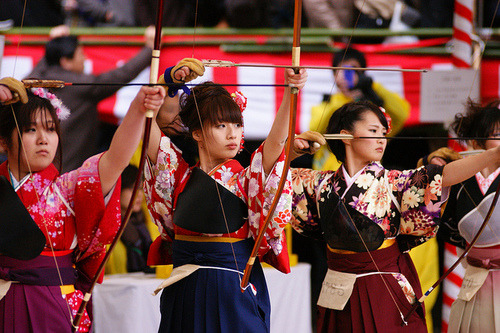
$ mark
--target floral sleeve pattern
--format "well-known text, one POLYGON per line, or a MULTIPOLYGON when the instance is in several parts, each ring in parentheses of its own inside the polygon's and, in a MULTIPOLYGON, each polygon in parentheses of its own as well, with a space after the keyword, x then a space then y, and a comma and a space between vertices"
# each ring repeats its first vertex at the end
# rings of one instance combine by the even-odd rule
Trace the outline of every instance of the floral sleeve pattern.
POLYGON ((174 146, 168 137, 162 136, 158 153, 156 165, 147 163, 144 172, 144 188, 147 204, 153 220, 158 227, 162 238, 167 240, 171 240, 169 234, 172 235, 173 226, 172 222, 173 204, 173 196, 175 188, 180 181, 187 173, 188 167, 187 163, 183 160, 181 151, 174 146))
POLYGON ((317 239, 323 239, 322 232, 319 221, 319 216, 317 206, 317 191, 322 182, 333 175, 333 172, 315 170, 298 168, 299 169, 291 169, 292 178, 293 194, 292 210, 293 216, 290 223, 294 229, 303 235, 317 239))
POLYGON ((415 170, 409 170, 401 172, 392 170, 388 174, 388 182, 392 185, 392 189, 398 199, 401 209, 401 219, 399 231, 401 236, 400 245, 407 244, 402 247, 410 248, 422 243, 436 235, 441 211, 442 199, 442 167, 434 165, 429 165, 415 170))
MULTIPOLYGON (((249 211, 249 224, 250 234, 255 238, 269 211, 272 202, 277 192, 278 184, 283 173, 284 166, 285 154, 281 154, 270 173, 266 176, 263 169, 262 160, 263 145, 261 145, 257 151, 252 155, 250 166, 246 168, 240 176, 240 180, 246 192, 249 211)), ((288 174, 283 191, 280 197, 275 211, 265 234, 265 239, 262 243, 259 253, 263 255, 271 249, 276 256, 281 253, 286 242, 283 230, 291 217, 291 212, 292 190, 291 186, 290 175, 288 174)))

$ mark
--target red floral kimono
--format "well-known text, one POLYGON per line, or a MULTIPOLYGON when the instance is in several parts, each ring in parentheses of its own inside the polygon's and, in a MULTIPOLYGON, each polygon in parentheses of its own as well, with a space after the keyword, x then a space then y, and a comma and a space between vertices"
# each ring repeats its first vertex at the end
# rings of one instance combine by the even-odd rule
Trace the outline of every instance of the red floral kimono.
MULTIPOLYGON (((198 270, 163 289, 160 309, 161 313, 160 332, 270 332, 270 303, 264 275, 258 259, 255 263, 250 276, 250 287, 241 293, 240 279, 254 244, 254 238, 260 229, 274 197, 284 164, 284 153, 278 160, 269 175, 265 175, 262 164, 262 145, 252 156, 250 166, 244 169, 236 160, 227 160, 207 174, 197 167, 190 168, 182 158, 181 152, 165 136, 161 140, 156 164, 145 167, 145 191, 149 209, 154 221, 158 225, 161 235, 150 250, 150 258, 158 263, 173 263, 174 271, 189 266, 198 266, 198 270)), ((291 185, 288 180, 271 221, 265 232, 264 240, 259 249, 259 259, 267 262, 283 272, 289 273, 289 265, 284 228, 291 217, 291 185)))
MULTIPOLYGON (((70 332, 72 319, 69 314, 75 315, 84 295, 78 288, 94 276, 105 253, 105 246, 111 242, 120 225, 120 181, 104 199, 102 192, 99 175, 98 164, 101 154, 90 158, 79 169, 60 175, 53 165, 22 180, 15 190, 31 215, 46 237, 47 241, 46 247, 39 257, 28 261, 21 261, 0 255, 0 282, 7 283, 14 280, 7 293, 0 302, 0 331, 38 332, 59 331, 70 332), (39 276, 33 281, 29 280, 29 276, 39 276), (56 258, 57 266, 53 263, 56 258)), ((89 331, 90 320, 86 312, 80 325, 80 332, 89 331)), ((0 174, 11 180, 6 161, 0 167, 0 174)))
MULTIPOLYGON (((231 237, 243 239, 256 236, 271 204, 283 169, 285 154, 281 155, 271 173, 265 177, 262 165, 262 153, 263 145, 252 156, 251 165, 245 169, 235 160, 228 160, 212 170, 209 175, 246 203, 248 207, 248 221, 241 229, 229 234, 208 235, 208 236, 231 237)), ((178 233, 190 235, 203 235, 185 230, 173 224, 173 216, 175 209, 175 201, 193 171, 182 158, 181 151, 173 145, 168 137, 163 136, 161 141, 156 165, 146 166, 144 187, 149 210, 154 222, 158 226, 163 241, 169 243, 173 241, 172 236, 178 233)), ((259 251, 259 257, 281 271, 289 273, 289 266, 284 229, 291 217, 291 183, 287 181, 272 220, 269 225, 259 251)), ((158 252, 160 239, 158 238, 152 248, 150 253, 150 264, 172 264, 169 251, 158 252)))

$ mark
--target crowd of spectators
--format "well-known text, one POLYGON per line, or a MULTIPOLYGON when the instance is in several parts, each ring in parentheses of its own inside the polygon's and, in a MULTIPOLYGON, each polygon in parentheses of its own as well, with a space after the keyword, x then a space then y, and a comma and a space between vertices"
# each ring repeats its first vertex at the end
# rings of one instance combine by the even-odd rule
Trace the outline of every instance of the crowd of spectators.
MULTIPOLYGON (((388 28, 395 15, 405 24, 410 27, 452 27, 454 0, 304 0, 304 26, 335 29, 356 27, 361 28, 388 28), (400 6, 403 10, 394 10, 400 6)), ((134 26, 145 27, 155 23, 157 0, 43 0, 31 1, 25 9, 24 0, 1 0, 0 20, 13 19, 16 26, 20 26, 25 11, 23 26, 53 26, 64 24, 71 26, 134 26)), ((226 28, 280 28, 293 26, 293 12, 294 0, 171 0, 164 3, 163 25, 167 27, 189 27, 196 26, 226 28)), ((484 10, 478 11, 484 15, 477 20, 485 26, 498 26, 500 22, 499 14, 489 9, 496 5, 496 0, 483 0, 484 10)))

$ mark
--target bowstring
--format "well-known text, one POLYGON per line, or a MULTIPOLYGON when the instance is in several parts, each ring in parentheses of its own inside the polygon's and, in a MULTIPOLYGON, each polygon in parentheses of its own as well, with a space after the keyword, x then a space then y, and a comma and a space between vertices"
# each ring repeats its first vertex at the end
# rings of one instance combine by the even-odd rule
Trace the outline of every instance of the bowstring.
MULTIPOLYGON (((363 8, 365 4, 366 0, 363 0, 361 7, 354 23, 354 25, 350 35, 348 36, 348 40, 346 44, 345 49, 340 62, 338 63, 340 64, 344 62, 347 52, 349 48, 352 43, 353 36, 356 29, 362 12, 361 11, 363 8)), ((322 111, 320 116, 320 120, 317 125, 316 131, 318 131, 319 130, 324 118, 328 104, 327 100, 324 104, 323 111, 322 111)), ((337 87, 337 83, 336 83, 338 76, 340 72, 339 70, 335 71, 334 72, 334 78, 332 86, 329 93, 329 97, 333 95, 333 90, 337 87)))
MULTIPOLYGON (((481 48, 481 51, 477 57, 473 59, 471 67, 474 67, 474 65, 477 65, 479 69, 474 72, 473 80, 469 89, 469 92, 466 99, 469 99, 472 93, 472 90, 477 79, 480 71, 480 65, 484 56, 484 55, 488 41, 487 39, 481 47, 481 43, 478 44, 481 48)), ((478 205, 469 192, 467 188, 463 182, 460 183, 467 196, 471 201, 477 209, 478 205)), ((488 228, 494 235, 497 240, 500 240, 499 236, 495 233, 489 224, 488 220, 488 228)), ((492 15, 492 19, 490 23, 489 29, 492 30, 495 18, 495 15, 492 15)), ((461 117, 458 127, 456 132, 460 132, 460 129, 463 123, 463 117, 461 117)), ((497 0, 494 13, 497 14, 500 3, 500 0, 497 0)), ((474 227, 476 227, 479 222, 479 217, 477 217, 474 222, 474 227)))
MULTIPOLYGON (((367 252, 378 273, 381 279, 400 315, 404 321, 404 316, 402 311, 396 301, 395 297, 391 291, 383 275, 366 244, 361 234, 354 221, 347 211, 349 219, 351 223, 354 227, 363 244, 363 245, 367 252)), ((356 29, 364 6, 367 0, 363 0, 361 7, 355 21, 354 26, 349 37, 343 54, 340 63, 344 61, 348 50, 352 42, 353 36, 356 29)), ((337 86, 336 81, 341 71, 334 71, 334 79, 332 87, 330 91, 330 97, 333 93, 333 89, 337 86)), ((317 126, 319 130, 320 124, 321 124, 326 113, 328 102, 324 102, 324 108, 317 126)), ((344 204, 341 198, 340 199, 343 205, 344 204)))
MULTIPOLYGON (((22 139, 22 135, 16 115, 13 107, 11 103, 11 110, 18 134, 20 146, 25 158, 29 173, 28 178, 33 185, 38 207, 41 203, 40 196, 39 196, 29 160, 26 148, 22 139)), ((52 238, 49 232, 46 219, 44 214, 40 214, 48 241, 49 247, 51 251, 61 288, 64 285, 59 265, 56 258, 55 250, 53 246, 52 238)), ((21 22, 19 29, 18 41, 16 49, 15 57, 12 75, 14 78, 17 65, 17 60, 18 60, 25 15, 27 4, 27 0, 24 0, 21 22)), ((71 317, 70 324, 74 328, 72 321, 73 315, 68 299, 67 294, 63 294, 61 289, 61 293, 66 305, 70 319, 71 317)), ((18 179, 20 176, 20 170, 18 170, 18 179)), ((21 167, 18 164, 18 169, 21 167)))
MULTIPOLYGON (((193 94, 193 98, 202 134, 203 139, 206 143, 208 137, 202 122, 201 114, 199 109, 198 102, 196 96, 195 89, 191 89, 191 93, 193 94)), ((221 206, 222 215, 223 217, 226 229, 228 235, 230 235, 228 222, 226 216, 221 194, 220 191, 217 180, 214 177, 215 185, 218 199, 221 206)), ((195 58, 196 33, 197 29, 198 8, 199 0, 196 0, 195 11, 195 16, 193 34, 193 39, 192 58, 195 58)), ((234 247, 233 242, 229 242, 236 270, 240 272, 238 263, 234 247)), ((209 161, 210 165, 214 165, 212 155, 207 148, 207 154, 209 161)), ((239 281, 241 282, 241 274, 238 274, 239 281)), ((216 166, 210 171, 209 175, 214 169, 218 166, 216 166)), ((215 170, 213 174, 215 177, 215 170)))
MULTIPOLYGON (((466 255, 459 255, 457 260, 455 260, 448 270, 443 273, 432 285, 427 291, 423 293, 422 297, 418 300, 417 304, 422 304, 428 295, 435 289, 434 285, 442 279, 442 283, 450 273, 458 266, 458 262, 464 259, 466 255)), ((473 246, 479 237, 478 235, 484 230, 483 225, 485 223, 489 224, 489 219, 487 215, 479 229, 474 238, 477 236, 477 238, 471 245, 466 247, 465 249, 468 253, 473 246)), ((477 205, 470 194, 467 190, 463 182, 460 182, 467 195, 470 199, 475 207, 477 208, 477 205)), ((468 98, 470 98, 470 94, 472 93, 472 89, 478 74, 480 67, 475 73, 473 81, 469 90, 468 98)), ((482 50, 479 57, 478 56, 477 62, 480 64, 483 56, 486 49, 486 42, 485 42, 482 50)), ((460 120, 457 130, 458 133, 463 121, 463 116, 460 120)), ((479 220, 479 217, 474 220, 474 227, 476 227, 479 220)), ((495 15, 493 15, 492 20, 490 25, 490 29, 492 28, 494 21, 495 15)), ((495 10, 495 14, 498 10, 500 0, 498 0, 495 10)), ((412 308, 407 316, 413 312, 416 304, 415 303, 413 308, 412 308)), ((495 203, 494 199, 489 209, 490 211, 495 203)), ((474 64, 476 61, 476 59, 474 59, 474 64)), ((494 234, 497 239, 499 238, 494 234)))

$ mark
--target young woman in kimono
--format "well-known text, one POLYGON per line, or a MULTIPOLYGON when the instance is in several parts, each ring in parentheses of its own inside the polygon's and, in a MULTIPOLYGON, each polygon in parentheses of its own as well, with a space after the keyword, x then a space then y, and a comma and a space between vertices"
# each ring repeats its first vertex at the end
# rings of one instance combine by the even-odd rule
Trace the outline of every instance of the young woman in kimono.
MULTIPOLYGON (((484 230, 477 241, 467 254, 466 259, 462 262, 466 269, 463 283, 457 298, 452 305, 448 328, 448 332, 498 332, 500 328, 500 292, 495 290, 500 283, 500 214, 497 207, 484 230)), ((453 186, 442 218, 442 222, 438 234, 439 238, 463 249, 468 244, 472 241, 485 217, 485 213, 491 205, 500 179, 500 168, 493 166, 488 166, 465 181, 453 186)), ((500 138, 500 101, 496 100, 485 106, 469 101, 466 114, 457 115, 451 127, 459 137, 472 137, 480 139, 469 142, 470 147, 475 150, 485 150, 500 146, 500 140, 487 140, 500 138)))
MULTIPOLYGON (((294 227, 302 234, 324 238, 328 244, 327 257, 328 270, 318 302, 318 332, 426 332, 426 324, 422 307, 411 315, 406 326, 402 326, 403 317, 407 315, 412 305, 422 294, 417 274, 407 251, 435 236, 442 202, 446 199, 446 187, 464 180, 489 165, 500 165, 500 147, 491 149, 478 156, 453 162, 445 166, 430 165, 414 170, 386 170, 380 163, 386 147, 385 136, 390 128, 386 115, 380 108, 368 102, 352 102, 343 106, 332 115, 327 130, 331 134, 352 135, 355 139, 329 140, 328 146, 343 165, 336 171, 317 171, 306 169, 296 169, 292 171, 294 227)), ((300 137, 294 141, 297 149, 308 148, 310 143, 300 137)))
MULTIPOLYGON (((45 236, 46 244, 40 255, 32 260, 20 260, 0 254, 0 282, 5 292, 0 302, 0 332, 72 332, 72 318, 76 313, 83 297, 82 288, 95 274, 105 252, 105 245, 111 242, 120 225, 120 174, 127 165, 139 143, 147 109, 158 110, 166 93, 162 87, 142 87, 130 106, 129 111, 118 128, 108 151, 89 158, 79 169, 60 175, 53 161, 61 162, 60 131, 60 121, 70 113, 54 95, 41 88, 36 88, 26 91, 22 83, 11 78, 5 78, 0 81, 0 102, 15 103, 0 105, 0 142, 7 152, 7 161, 0 165, 0 175, 6 177, 33 219, 45 236), (22 100, 14 102, 13 97, 20 96, 22 100)), ((86 312, 79 327, 80 332, 89 331, 91 322, 86 312)))
MULTIPOLYGON (((239 93, 231 94, 221 86, 206 81, 182 96, 180 118, 199 148, 199 162, 192 168, 183 160, 181 151, 155 125, 152 131, 149 152, 149 163, 145 171, 145 192, 150 212, 161 233, 150 249, 150 264, 174 264, 173 274, 162 286, 160 332, 268 332, 270 328, 270 302, 262 269, 257 259, 250 276, 250 287, 241 292, 240 281, 259 229, 265 218, 283 170, 285 156, 283 149, 287 138, 288 114, 290 99, 290 88, 285 88, 283 100, 267 139, 252 155, 249 167, 244 168, 234 159, 243 141, 243 111, 247 100, 239 93), (172 276, 179 276, 177 272, 183 272, 183 278, 171 285, 172 276)), ((284 230, 291 216, 291 183, 287 182, 260 249, 258 257, 284 272, 290 272, 284 230)), ((195 59, 185 59, 176 66, 165 71, 165 79, 175 78, 176 82, 187 81, 205 72, 203 66, 195 59)), ((285 70, 285 82, 302 89, 308 75, 303 70, 298 74, 285 70)))

